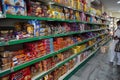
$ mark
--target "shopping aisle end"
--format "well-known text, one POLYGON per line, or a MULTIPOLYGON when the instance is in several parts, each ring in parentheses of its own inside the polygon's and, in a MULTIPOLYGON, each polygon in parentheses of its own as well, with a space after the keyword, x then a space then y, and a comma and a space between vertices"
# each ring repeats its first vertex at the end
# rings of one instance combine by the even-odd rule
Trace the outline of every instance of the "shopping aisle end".
MULTIPOLYGON (((104 54, 99 51, 100 52, 96 52, 98 53, 89 61, 83 66, 85 67, 83 67, 76 72, 69 80, 118 80, 117 77, 116 68, 110 65, 109 62, 109 55, 110 55, 108 50, 108 52, 104 54)), ((109 46, 111 42, 109 42, 109 43, 104 46, 109 46)))

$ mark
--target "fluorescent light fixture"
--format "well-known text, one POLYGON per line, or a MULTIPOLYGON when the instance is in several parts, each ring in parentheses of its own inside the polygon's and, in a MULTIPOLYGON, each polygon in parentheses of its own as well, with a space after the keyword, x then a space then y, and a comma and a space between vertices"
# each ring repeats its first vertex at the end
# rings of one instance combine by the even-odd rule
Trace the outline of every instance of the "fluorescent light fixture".
POLYGON ((120 4, 120 1, 117 1, 117 4, 120 4))

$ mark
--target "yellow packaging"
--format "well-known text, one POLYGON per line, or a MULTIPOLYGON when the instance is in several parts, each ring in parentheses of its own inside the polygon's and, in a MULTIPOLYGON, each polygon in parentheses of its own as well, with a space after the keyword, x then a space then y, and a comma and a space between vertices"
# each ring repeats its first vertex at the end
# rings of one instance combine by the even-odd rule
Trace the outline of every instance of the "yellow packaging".
POLYGON ((77 46, 77 50, 79 53, 82 49, 82 47, 81 46, 77 46))
POLYGON ((77 49, 73 49, 73 53, 76 54, 78 53, 77 49))
POLYGON ((74 0, 74 1, 73 5, 74 3, 73 8, 77 9, 77 0, 74 0))
POLYGON ((57 17, 56 15, 57 19, 61 19, 61 13, 58 12, 58 16, 57 17))
POLYGON ((50 19, 51 18, 55 18, 55 13, 54 15, 55 11, 54 13, 55 10, 54 9, 55 7, 50 5, 49 8, 48 12, 49 14, 50 19))
POLYGON ((71 0, 70 4, 71 2, 71 7, 74 8, 74 0, 71 0))
POLYGON ((81 9, 80 2, 81 4, 80 0, 77 0, 77 9, 80 10, 81 9))
POLYGON ((44 80, 48 80, 48 76, 47 74, 44 78, 44 80))
POLYGON ((76 19, 79 20, 80 20, 80 16, 79 12, 76 12, 76 19))
POLYGON ((86 47, 85 43, 84 45, 81 46, 81 50, 85 49, 86 47))
POLYGON ((55 11, 52 11, 52 15, 53 13, 52 18, 56 18, 55 11))
POLYGON ((59 3, 61 3, 61 0, 55 0, 59 3))
POLYGON ((104 36, 101 36, 102 39, 104 39, 104 36))
POLYGON ((75 48, 72 48, 73 53, 76 54, 78 53, 78 51, 77 47, 73 47, 75 48))
POLYGON ((87 5, 85 3, 84 6, 83 11, 86 12, 87 12, 87 5))
POLYGON ((89 46, 93 45, 92 44, 92 41, 89 41, 89 46))

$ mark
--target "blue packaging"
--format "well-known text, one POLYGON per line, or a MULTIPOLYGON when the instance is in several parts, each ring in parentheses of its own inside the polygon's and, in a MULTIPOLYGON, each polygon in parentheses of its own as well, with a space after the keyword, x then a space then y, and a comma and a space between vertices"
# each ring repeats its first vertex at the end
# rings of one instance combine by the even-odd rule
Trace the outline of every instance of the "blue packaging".
POLYGON ((25 8, 17 6, 15 6, 15 11, 16 15, 21 15, 25 16, 26 14, 25 8))
POLYGON ((53 38, 51 38, 49 39, 50 43, 50 51, 51 53, 54 52, 53 42, 53 38))
POLYGON ((90 22, 93 22, 93 18, 91 16, 90 18, 90 22))
POLYGON ((14 0, 15 7, 16 6, 26 7, 25 6, 25 1, 23 0, 14 0))
POLYGON ((15 5, 14 0, 2 0, 3 4, 6 4, 14 6, 15 5))
POLYGON ((28 22, 34 26, 34 37, 40 36, 39 35, 40 31, 39 33, 40 26, 41 25, 37 23, 40 21, 35 20, 31 20, 28 22))
POLYGON ((15 7, 10 5, 5 4, 5 10, 6 14, 10 14, 15 15, 16 14, 15 11, 15 7))

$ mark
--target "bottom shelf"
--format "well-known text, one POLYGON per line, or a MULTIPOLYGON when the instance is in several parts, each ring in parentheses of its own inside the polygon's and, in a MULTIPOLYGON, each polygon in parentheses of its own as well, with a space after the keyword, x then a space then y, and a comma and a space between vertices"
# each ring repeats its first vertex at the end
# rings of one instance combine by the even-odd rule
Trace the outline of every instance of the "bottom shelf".
POLYGON ((93 52, 85 59, 81 62, 76 64, 74 67, 65 74, 58 79, 60 80, 67 80, 78 70, 90 60, 88 59, 91 59, 94 55, 100 48, 98 48, 93 52))

